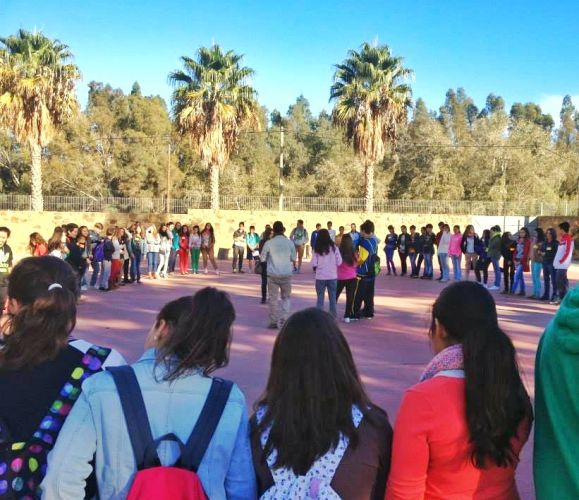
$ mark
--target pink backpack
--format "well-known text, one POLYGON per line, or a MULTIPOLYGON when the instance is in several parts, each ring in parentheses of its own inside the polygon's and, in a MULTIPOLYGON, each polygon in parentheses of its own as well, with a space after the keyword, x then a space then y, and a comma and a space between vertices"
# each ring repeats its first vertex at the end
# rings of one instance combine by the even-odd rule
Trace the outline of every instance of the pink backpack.
POLYGON ((137 472, 127 497, 128 500, 206 500, 207 498, 200 480, 197 471, 223 413, 232 388, 232 382, 214 378, 205 404, 189 438, 185 444, 174 434, 170 433, 153 440, 153 438, 141 390, 134 372, 130 366, 122 366, 109 369, 113 377, 121 402, 137 466, 137 472), (172 466, 162 466, 157 453, 157 448, 162 441, 173 441, 178 444, 181 452, 178 461, 172 466))

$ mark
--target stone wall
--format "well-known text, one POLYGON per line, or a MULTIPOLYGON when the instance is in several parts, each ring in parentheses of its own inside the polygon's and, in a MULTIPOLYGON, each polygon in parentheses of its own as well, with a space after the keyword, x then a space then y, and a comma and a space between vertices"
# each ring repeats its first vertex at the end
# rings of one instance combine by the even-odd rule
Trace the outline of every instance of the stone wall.
POLYGON ((216 212, 209 210, 191 210, 188 215, 178 214, 148 214, 55 212, 7 211, 0 211, 0 225, 8 226, 12 232, 9 242, 17 259, 27 255, 27 247, 30 233, 38 232, 48 239, 52 234, 54 227, 72 222, 92 228, 97 221, 103 223, 105 227, 117 225, 126 226, 135 221, 140 221, 144 226, 148 223, 158 224, 162 221, 172 220, 191 225, 197 224, 201 226, 207 222, 211 222, 215 229, 218 249, 231 249, 232 234, 242 220, 245 224, 247 229, 254 224, 258 233, 262 232, 266 224, 271 224, 278 219, 284 223, 288 235, 298 219, 303 219, 309 232, 315 229, 315 224, 319 222, 325 228, 327 221, 331 220, 337 232, 340 225, 344 225, 347 232, 351 223, 359 225, 368 218, 375 222, 377 235, 383 240, 390 223, 398 229, 400 225, 425 225, 430 222, 434 225, 443 220, 451 225, 458 224, 462 228, 474 219, 470 216, 450 216, 438 214, 430 215, 398 214, 372 214, 368 217, 365 213, 329 212, 301 212, 251 211, 224 210, 216 212))

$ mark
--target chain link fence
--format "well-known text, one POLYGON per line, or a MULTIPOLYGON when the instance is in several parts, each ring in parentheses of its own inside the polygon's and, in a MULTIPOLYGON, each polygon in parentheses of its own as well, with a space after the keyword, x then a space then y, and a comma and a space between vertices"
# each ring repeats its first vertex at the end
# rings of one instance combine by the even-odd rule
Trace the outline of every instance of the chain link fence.
MULTIPOLYGON (((470 201, 450 200, 375 200, 374 213, 445 214, 458 215, 517 216, 579 216, 579 202, 572 200, 561 200, 555 203, 535 201, 513 202, 470 201)), ((58 212, 110 212, 133 213, 163 213, 186 214, 188 210, 203 209, 210 209, 210 197, 206 195, 193 194, 184 198, 169 200, 169 207, 166 198, 149 198, 44 196, 44 210, 58 212)), ((365 200, 360 198, 283 197, 283 211, 306 212, 364 212, 365 200)), ((280 204, 279 197, 239 196, 220 196, 220 209, 225 210, 256 211, 265 210, 278 211, 280 204)), ((8 210, 21 211, 32 210, 31 195, 0 195, 0 210, 8 210)))

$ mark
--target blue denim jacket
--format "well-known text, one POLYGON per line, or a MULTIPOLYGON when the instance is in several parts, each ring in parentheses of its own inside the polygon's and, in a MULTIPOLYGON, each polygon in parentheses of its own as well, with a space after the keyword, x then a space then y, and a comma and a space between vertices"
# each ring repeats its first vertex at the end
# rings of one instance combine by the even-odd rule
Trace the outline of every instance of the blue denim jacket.
MULTIPOLYGON (((54 448, 48 458, 48 472, 42 484, 43 498, 76 500, 83 498, 86 479, 92 471, 91 460, 96 453, 96 475, 100 499, 124 499, 128 494, 136 468, 135 462, 119 398, 111 375, 103 371, 84 381, 82 394, 67 419, 54 448)), ((256 499, 256 484, 250 445, 248 419, 244 395, 235 384, 222 417, 197 473, 208 497, 212 499, 256 499)), ((154 375, 155 351, 150 348, 133 367, 142 390, 154 438, 173 431, 184 443, 189 436, 198 418, 210 389, 211 379, 196 373, 172 382, 156 382, 154 375)), ((180 453, 174 443, 162 443, 159 449, 159 457, 163 465, 172 465, 180 453)), ((157 370, 157 379, 165 369, 160 365, 157 370)))

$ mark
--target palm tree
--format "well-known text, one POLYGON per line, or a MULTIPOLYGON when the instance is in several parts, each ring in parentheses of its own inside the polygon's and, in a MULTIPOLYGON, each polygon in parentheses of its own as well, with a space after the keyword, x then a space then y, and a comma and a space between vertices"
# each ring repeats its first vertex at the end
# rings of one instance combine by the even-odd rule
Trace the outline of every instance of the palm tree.
POLYGON ((239 65, 243 56, 230 51, 224 52, 217 44, 209 48, 203 47, 199 49, 196 60, 185 56, 181 58, 185 69, 172 72, 169 76, 169 80, 175 87, 172 98, 172 105, 178 131, 182 134, 189 136, 204 165, 210 170, 211 209, 215 210, 219 209, 219 179, 220 171, 227 163, 238 142, 240 133, 243 128, 251 126, 259 128, 259 108, 256 98, 256 92, 250 85, 248 81, 254 73, 252 69, 239 65))
POLYGON ((49 39, 40 32, 30 32, 20 29, 17 34, 0 40, 0 126, 8 129, 19 143, 28 145, 31 155, 31 176, 32 208, 36 211, 43 211, 42 185, 41 152, 49 143, 59 125, 69 116, 78 111, 78 104, 75 92, 75 83, 80 77, 78 67, 70 62, 72 55, 67 46, 56 40, 49 39))
POLYGON ((337 65, 330 93, 330 100, 334 100, 333 119, 334 123, 343 128, 347 139, 352 142, 356 153, 360 156, 365 168, 365 200, 367 212, 372 212, 374 203, 374 166, 384 159, 387 142, 395 145, 400 124, 406 121, 408 111, 411 105, 411 87, 403 82, 412 75, 412 71, 404 67, 402 58, 393 56, 388 46, 364 43, 359 52, 353 50, 349 51, 347 59, 341 64, 337 65))

